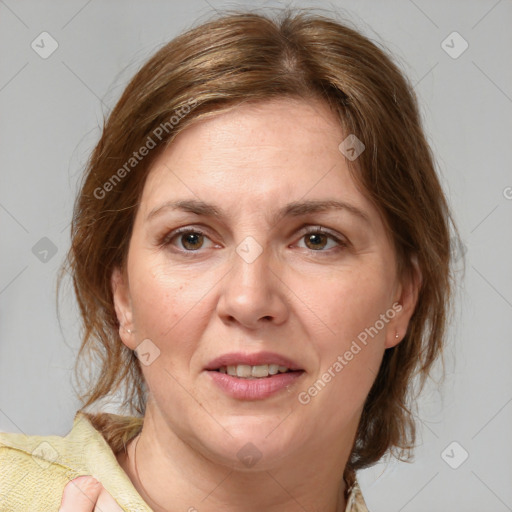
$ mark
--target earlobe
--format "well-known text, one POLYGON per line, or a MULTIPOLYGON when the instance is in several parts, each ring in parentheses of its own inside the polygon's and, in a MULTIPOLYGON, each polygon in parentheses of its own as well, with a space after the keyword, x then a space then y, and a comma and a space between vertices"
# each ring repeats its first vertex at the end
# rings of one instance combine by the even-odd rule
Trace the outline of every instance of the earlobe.
POLYGON ((401 326, 403 322, 401 315, 403 308, 401 308, 396 314, 394 323, 388 327, 386 335, 385 349, 391 348, 397 345, 402 341, 405 336, 406 328, 401 331, 401 326))
POLYGON ((409 322, 416 308, 422 283, 422 275, 416 254, 411 255, 411 262, 412 266, 411 270, 403 280, 400 290, 400 296, 397 301, 401 306, 400 310, 396 315, 393 324, 389 326, 387 335, 385 348, 392 348, 402 341, 406 334, 409 322))
POLYGON ((119 334, 124 344, 130 348, 134 341, 133 331, 134 331, 130 292, 126 277, 122 270, 117 267, 112 271, 111 281, 111 285, 115 311, 119 324, 119 334))

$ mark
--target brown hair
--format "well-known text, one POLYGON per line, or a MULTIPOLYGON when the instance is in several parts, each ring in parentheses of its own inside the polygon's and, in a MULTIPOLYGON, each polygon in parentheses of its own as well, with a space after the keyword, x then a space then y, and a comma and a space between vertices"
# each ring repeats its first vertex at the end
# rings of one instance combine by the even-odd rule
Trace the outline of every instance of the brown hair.
MULTIPOLYGON (((336 20, 303 10, 285 12, 275 19, 248 12, 227 13, 178 36, 155 53, 131 80, 103 127, 103 133, 92 154, 75 206, 68 265, 84 324, 83 340, 77 360, 91 369, 90 355, 98 357, 100 371, 86 384, 86 392, 80 396, 84 409, 117 390, 124 390, 131 413, 142 417, 145 411, 145 387, 137 356, 120 341, 110 282, 113 269, 124 265, 137 206, 151 163, 180 131, 208 116, 246 101, 265 101, 281 97, 322 100, 336 114, 346 134, 355 134, 367 147, 349 171, 382 215, 395 247, 399 276, 412 271, 411 258, 416 256, 422 276, 418 302, 404 338, 396 347, 386 350, 379 373, 366 400, 346 474, 375 463, 390 449, 398 456, 409 455, 415 439, 414 415, 409 407, 413 378, 418 375, 422 386, 442 348, 453 286, 450 262, 450 224, 452 217, 436 174, 431 152, 424 135, 412 87, 386 53, 364 36, 336 20), (153 146, 142 158, 140 148, 153 146)), ((97 420, 108 439, 115 439, 120 428, 110 429, 97 420)))

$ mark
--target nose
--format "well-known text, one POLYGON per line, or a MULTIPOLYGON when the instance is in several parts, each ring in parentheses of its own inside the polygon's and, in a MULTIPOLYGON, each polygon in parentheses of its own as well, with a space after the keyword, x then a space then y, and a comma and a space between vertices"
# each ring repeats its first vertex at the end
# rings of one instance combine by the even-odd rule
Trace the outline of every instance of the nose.
POLYGON ((288 314, 288 306, 286 296, 286 286, 280 278, 276 262, 272 261, 271 249, 265 249, 254 261, 246 260, 234 250, 232 261, 232 268, 221 282, 223 282, 217 308, 218 314, 225 323, 237 323, 249 329, 257 329, 271 323, 278 325, 286 321, 288 314))

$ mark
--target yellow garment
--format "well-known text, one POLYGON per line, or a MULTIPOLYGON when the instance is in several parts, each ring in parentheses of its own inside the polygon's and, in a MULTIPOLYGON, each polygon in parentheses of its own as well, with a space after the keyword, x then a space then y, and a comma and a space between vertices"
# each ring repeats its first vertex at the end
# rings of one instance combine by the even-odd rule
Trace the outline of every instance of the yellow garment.
POLYGON ((119 464, 113 452, 101 434, 92 425, 87 417, 80 412, 75 415, 73 428, 66 437, 56 436, 30 436, 14 433, 0 433, 0 512, 57 512, 60 506, 64 488, 71 479, 84 475, 91 475, 99 481, 125 511, 151 512, 151 508, 144 502, 119 464))
MULTIPOLYGON (((84 475, 91 475, 99 481, 125 511, 138 512, 151 512, 151 508, 142 499, 126 474, 118 463, 113 451, 101 433, 95 429, 88 418, 79 411, 75 416, 72 429, 65 437, 57 436, 30 436, 14 433, 0 433, 0 512, 57 512, 60 506, 64 488, 71 479, 84 475)), ((368 512, 356 481, 352 488, 347 505, 346 512, 368 512)), ((105 415, 113 417, 117 415, 105 415)))

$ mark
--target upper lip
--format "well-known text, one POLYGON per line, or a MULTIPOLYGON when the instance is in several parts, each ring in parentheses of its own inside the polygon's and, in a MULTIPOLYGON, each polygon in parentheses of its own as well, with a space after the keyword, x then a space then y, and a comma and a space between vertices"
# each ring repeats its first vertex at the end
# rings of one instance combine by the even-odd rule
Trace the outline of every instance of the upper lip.
POLYGON ((205 368, 205 370, 217 370, 224 366, 232 366, 242 364, 253 366, 268 364, 276 364, 280 366, 284 366, 291 370, 302 370, 302 368, 294 361, 287 357, 274 353, 266 351, 253 353, 227 353, 216 358, 209 362, 205 368))

